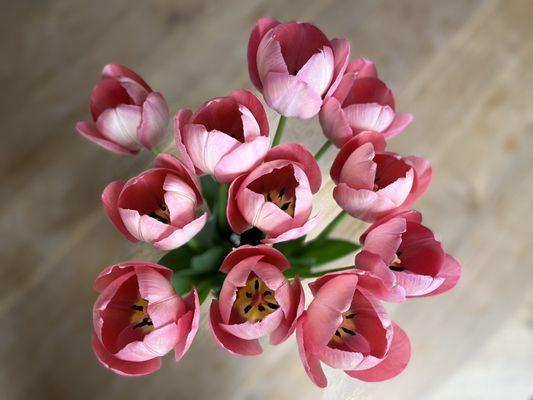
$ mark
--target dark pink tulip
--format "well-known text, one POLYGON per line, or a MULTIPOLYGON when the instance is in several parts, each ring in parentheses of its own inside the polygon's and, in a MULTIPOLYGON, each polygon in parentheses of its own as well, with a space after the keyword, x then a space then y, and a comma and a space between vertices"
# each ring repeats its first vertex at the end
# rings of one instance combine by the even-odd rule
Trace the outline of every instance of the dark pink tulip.
POLYGON ((331 97, 326 99, 319 115, 320 122, 325 136, 333 142, 337 147, 341 147, 354 136, 364 131, 373 131, 381 133, 388 139, 402 132, 412 120, 412 114, 395 112, 395 104, 392 92, 383 81, 377 78, 377 73, 374 65, 371 61, 364 59, 356 59, 350 63, 339 85, 331 97))
POLYGON ((250 78, 258 90, 262 92, 267 104, 279 113, 287 117, 310 118, 318 113, 324 99, 330 96, 338 85, 348 62, 350 49, 348 41, 344 39, 336 39, 330 40, 314 25, 295 21, 282 23, 270 18, 259 18, 250 36, 248 47, 248 63, 250 78))
POLYGON ((156 159, 154 167, 147 170, 126 182, 116 181, 109 184, 102 194, 102 201, 106 214, 113 224, 131 241, 142 241, 150 243, 156 248, 164 250, 171 250, 184 244, 199 232, 206 223, 207 216, 205 212, 198 216, 199 208, 203 201, 196 177, 178 160, 169 154, 161 153, 156 159))
POLYGON ((293 143, 285 143, 271 149, 265 158, 265 162, 257 167, 248 174, 239 176, 230 186, 228 199, 227 214, 229 224, 236 233, 241 233, 253 227, 257 228, 267 234, 267 238, 262 241, 265 243, 273 243, 295 239, 304 235, 314 227, 317 221, 317 217, 310 218, 312 210, 312 195, 319 190, 321 183, 321 173, 318 165, 312 154, 301 145, 293 143))
POLYGON ((386 142, 382 134, 374 132, 362 132, 346 143, 340 150, 331 167, 330 174, 336 185, 333 196, 339 206, 354 217, 370 222, 392 212, 409 208, 427 189, 431 180, 432 172, 429 162, 421 158, 412 156, 406 157, 401 157, 397 154, 385 151, 386 142))
POLYGON ((94 283, 94 287, 100 294, 93 307, 93 320, 94 330, 92 338, 93 349, 99 361, 108 368, 121 375, 134 376, 149 374, 159 369, 161 364, 161 357, 174 349, 176 362, 180 360, 190 346, 198 329, 199 313, 199 299, 195 288, 186 298, 176 294, 171 284, 172 271, 160 265, 146 262, 132 261, 111 266, 101 272, 94 283))
POLYGON ((239 175, 250 170, 262 162, 270 146, 268 120, 263 105, 251 92, 244 90, 236 90, 230 96, 213 99, 205 103, 193 114, 191 110, 185 109, 179 110, 175 116, 175 140, 184 160, 190 168, 194 168, 198 174, 209 174, 222 183, 229 183, 239 175))
POLYGON ((443 293, 453 288, 459 281, 461 274, 461 268, 458 262, 444 251, 440 242, 431 230, 421 224, 422 220, 421 214, 415 211, 406 211, 387 216, 377 221, 361 236, 362 250, 356 257, 356 267, 368 271, 381 280, 384 286, 395 292, 400 287, 406 297, 428 296, 443 293))
POLYGON ((108 64, 103 68, 101 81, 93 89, 90 100, 90 107, 93 120, 86 122, 77 122, 76 128, 80 135, 108 150, 123 154, 136 154, 143 147, 151 150, 163 139, 169 120, 169 112, 167 104, 163 96, 159 92, 154 92, 142 78, 132 71, 121 65, 115 64, 108 64))
POLYGON ((312 381, 319 387, 327 387, 327 381, 321 366, 321 361, 333 368, 344 370, 349 376, 365 381, 380 381, 390 379, 404 370, 410 358, 410 346, 408 337, 398 326, 390 321, 385 310, 371 291, 365 289, 367 276, 356 271, 352 270, 343 272, 327 274, 309 285, 315 297, 304 314, 298 320, 296 332, 300 355, 305 369, 312 381))
POLYGON ((296 321, 303 311, 305 300, 301 284, 297 277, 291 284, 283 275, 283 271, 291 266, 283 254, 274 248, 265 245, 253 246, 246 245, 238 248, 228 255, 221 267, 221 271, 227 274, 218 300, 213 300, 210 310, 210 326, 214 339, 222 348, 235 355, 256 355, 262 352, 258 339, 269 334, 271 344, 276 345, 287 339, 295 329, 296 321))

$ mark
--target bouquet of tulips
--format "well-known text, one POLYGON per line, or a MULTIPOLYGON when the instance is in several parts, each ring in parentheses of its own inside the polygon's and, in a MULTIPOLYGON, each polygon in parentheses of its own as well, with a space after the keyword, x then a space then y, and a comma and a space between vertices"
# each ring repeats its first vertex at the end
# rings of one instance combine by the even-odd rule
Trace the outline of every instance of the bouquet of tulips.
POLYGON ((195 111, 180 108, 174 116, 175 155, 158 151, 170 120, 166 100, 134 72, 119 64, 106 65, 90 97, 91 121, 76 124, 80 135, 113 152, 136 155, 143 147, 157 154, 152 167, 129 180, 111 182, 102 193, 103 207, 110 221, 131 242, 145 242, 167 253, 157 262, 129 261, 109 266, 97 276, 94 287, 99 294, 93 309, 93 349, 100 363, 117 373, 132 376, 148 374, 160 368, 162 357, 173 349, 178 362, 191 345, 199 326, 200 304, 209 298, 209 326, 216 344, 233 355, 252 356, 262 352, 260 339, 268 335, 270 344, 277 345, 295 333, 303 366, 313 382, 322 388, 328 384, 320 363, 345 371, 349 376, 365 381, 388 380, 403 371, 411 355, 407 334, 389 319, 380 301, 395 302, 442 293, 454 287, 462 274, 460 264, 445 251, 432 231, 422 224, 422 215, 410 208, 429 186, 432 173, 429 162, 416 156, 402 156, 387 150, 387 140, 403 131, 413 116, 396 111, 393 93, 379 77, 375 65, 365 58, 351 59, 348 40, 327 38, 314 24, 260 18, 251 32, 247 53, 250 78, 268 106, 280 114, 279 124, 271 142, 269 122, 262 102, 250 90, 236 90, 228 96, 210 99, 195 111), (333 198, 343 211, 311 241, 305 237, 316 224, 319 214, 312 211, 312 197, 321 187, 322 174, 317 161, 332 144, 339 149, 329 171, 334 183, 333 198), (303 144, 280 142, 287 117, 306 119, 317 115, 327 141, 314 156, 303 144), (357 242, 328 237, 335 226, 348 215, 371 224, 357 242), (350 266, 334 265, 334 261, 351 254, 355 260, 350 266), (301 279, 313 279, 306 297, 301 279))

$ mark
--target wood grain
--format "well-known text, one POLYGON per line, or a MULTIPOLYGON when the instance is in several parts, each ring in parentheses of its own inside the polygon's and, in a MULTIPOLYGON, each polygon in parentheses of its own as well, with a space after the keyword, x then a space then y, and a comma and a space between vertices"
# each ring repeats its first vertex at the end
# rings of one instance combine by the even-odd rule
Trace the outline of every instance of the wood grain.
MULTIPOLYGON (((2 134, 8 143, 0 147, 1 204, 0 279, 0 399, 174 398, 179 399, 383 399, 524 399, 533 395, 533 273, 531 200, 533 196, 533 26, 530 21, 533 5, 529 0, 377 1, 215 1, 201 0, 111 1, 50 0, 44 3, 25 0, 3 4, 0 17, 2 134), (121 62, 140 72, 151 85, 164 93, 172 109, 197 106, 208 98, 223 95, 238 87, 250 88, 245 57, 246 39, 255 20, 261 15, 313 21, 331 36, 347 37, 352 43, 352 53, 376 60, 381 74, 395 90, 398 109, 415 113, 415 123, 390 146, 400 152, 428 157, 434 165, 434 180, 428 194, 417 205, 427 224, 439 231, 447 249, 463 263, 463 281, 453 293, 390 307, 391 316, 410 334, 414 353, 408 370, 392 381, 372 385, 353 381, 336 371, 326 370, 332 386, 322 392, 311 385, 299 363, 294 338, 278 347, 267 346, 263 356, 237 360, 218 349, 209 337, 205 317, 196 341, 180 365, 167 358, 160 372, 136 380, 117 377, 98 365, 89 347, 93 278, 105 265, 134 257, 156 260, 159 255, 147 246, 128 244, 103 217, 98 194, 109 181, 130 176, 150 164, 149 153, 136 158, 114 156, 81 140, 73 131, 74 122, 88 117, 88 95, 103 63, 121 62)), ((302 141, 315 151, 324 141, 316 119, 305 121, 289 120, 286 139, 302 141)), ((314 203, 321 209, 323 226, 338 212, 330 197, 332 186, 328 179, 314 203)), ((336 236, 354 238, 364 226, 351 220, 338 227, 336 236)), ((330 150, 321 162, 325 175, 335 151, 330 150)), ((277 117, 269 111, 270 123, 275 126, 277 117)))

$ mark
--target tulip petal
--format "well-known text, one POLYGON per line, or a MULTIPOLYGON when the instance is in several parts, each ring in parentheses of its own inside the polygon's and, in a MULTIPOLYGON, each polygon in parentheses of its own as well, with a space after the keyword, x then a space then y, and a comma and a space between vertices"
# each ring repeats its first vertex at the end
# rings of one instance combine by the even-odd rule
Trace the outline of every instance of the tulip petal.
POLYGON ((145 147, 150 150, 156 146, 164 137, 169 121, 169 112, 167 104, 163 96, 160 93, 154 92, 149 94, 142 106, 142 120, 138 132, 139 142, 145 147))
POLYGON ((261 354, 262 350, 258 340, 246 340, 235 337, 223 329, 222 329, 220 325, 222 321, 220 315, 218 308, 218 300, 213 300, 210 309, 210 318, 209 320, 211 333, 216 343, 222 348, 234 355, 242 355, 251 356, 261 354))
POLYGON ((241 89, 233 91, 229 96, 232 97, 240 104, 247 108, 251 112, 258 124, 261 136, 269 136, 269 124, 267 115, 264 107, 260 100, 252 93, 247 90, 241 89))
POLYGON ((90 96, 90 108, 93 119, 96 121, 102 113, 108 109, 112 109, 122 104, 130 104, 130 98, 126 90, 118 81, 111 79, 103 79, 95 86, 90 96))
POLYGON ((322 369, 319 359, 311 353, 305 342, 304 333, 305 328, 304 327, 306 316, 305 312, 298 320, 296 327, 296 336, 300 357, 306 372, 309 377, 314 384, 322 388, 327 387, 327 380, 322 369))
POLYGON ((404 370, 409 362, 411 351, 409 339, 405 332, 397 325, 393 323, 393 336, 391 345, 385 359, 374 367, 368 369, 356 371, 346 371, 347 374, 352 377, 367 382, 376 382, 390 379, 396 376, 404 370))
POLYGON ((116 373, 125 376, 140 376, 149 374, 160 369, 161 365, 161 359, 158 357, 142 362, 133 362, 121 360, 116 357, 105 349, 94 333, 92 336, 92 344, 93 350, 99 361, 104 366, 112 370, 116 373))
POLYGON ((283 312, 280 307, 279 309, 268 315, 260 321, 252 322, 247 321, 239 324, 219 324, 220 327, 230 334, 238 338, 249 340, 257 339, 273 332, 280 324, 283 318, 283 312))
POLYGON ((413 118, 413 114, 403 113, 396 113, 392 122, 384 132, 383 130, 383 135, 388 139, 393 137, 399 134, 412 122, 413 118))
POLYGON ((328 46, 324 46, 320 51, 312 56, 298 72, 296 75, 298 79, 308 84, 308 86, 321 96, 324 94, 329 87, 333 79, 334 59, 332 49, 328 46))
POLYGON ((141 215, 137 210, 119 208, 119 212, 126 228, 132 236, 141 241, 151 243, 169 235, 175 228, 169 225, 163 223, 145 214, 141 215))
POLYGON ((214 170, 214 175, 217 181, 223 183, 231 183, 235 178, 243 173, 247 172, 254 168, 262 162, 267 153, 270 146, 270 138, 263 136, 259 136, 249 142, 241 144, 221 157, 214 170))
POLYGON ((139 241, 133 236, 132 236, 124 224, 121 217, 118 206, 118 202, 119 196, 124 186, 124 181, 114 181, 107 185, 102 194, 101 198, 104 210, 109 219, 115 226, 126 238, 134 243, 139 241))
POLYGON ((358 190, 353 189, 343 183, 339 183, 334 189, 333 196, 338 205, 349 214, 355 218, 370 222, 390 211, 394 210, 398 206, 385 196, 380 196, 375 192, 366 189, 358 190))
POLYGON ((240 262, 250 257, 260 255, 262 256, 261 261, 268 263, 283 271, 290 268, 290 264, 285 255, 278 250, 270 246, 262 245, 253 246, 249 245, 244 245, 237 248, 227 255, 220 267, 220 271, 227 274, 230 270, 240 262))
POLYGON ((331 85, 328 90, 325 97, 326 99, 332 96, 336 90, 342 79, 348 64, 350 52, 350 44, 348 40, 335 38, 331 40, 331 44, 335 61, 334 64, 333 79, 331 85))
POLYGON ((80 135, 86 139, 110 151, 120 154, 132 155, 136 155, 139 151, 139 149, 135 147, 133 149, 125 147, 110 140, 103 136, 101 132, 97 129, 96 125, 92 122, 87 122, 81 121, 76 124, 75 128, 80 135))
POLYGON ((364 250, 365 250, 380 256, 385 263, 390 263, 393 259, 396 252, 402 241, 402 235, 406 230, 407 227, 405 218, 393 218, 386 222, 375 226, 373 229, 368 232, 364 242, 364 250))
POLYGON ((306 83, 294 76, 285 73, 273 72, 269 72, 263 80, 263 91, 265 99, 269 106, 284 116, 289 117, 295 117, 303 119, 307 119, 316 115, 319 111, 322 104, 321 96, 316 92, 306 83))
POLYGON ((338 147, 341 148, 352 136, 352 130, 345 117, 339 101, 335 97, 331 97, 326 99, 319 113, 319 121, 323 131, 324 135, 338 147))
POLYGON ((299 279, 297 275, 290 286, 290 291, 291 297, 290 304, 291 306, 289 310, 285 315, 284 321, 280 324, 276 330, 271 333, 270 338, 270 344, 275 345, 282 343, 284 341, 294 332, 298 318, 302 315, 305 305, 305 295, 299 279))
POLYGON ((162 357, 174 348, 178 339, 177 334, 177 327, 175 323, 172 323, 155 330, 147 334, 142 341, 132 341, 114 355, 118 358, 125 361, 129 361, 140 362, 149 360, 158 357, 162 357))
POLYGON ((101 113, 96 122, 97 129, 101 132, 104 137, 124 147, 132 149, 138 149, 139 145, 137 135, 138 128, 141 122, 141 107, 132 105, 120 105, 115 108, 110 108, 101 113))
POLYGON ((191 239, 202 230, 205 225, 207 221, 208 215, 207 213, 203 213, 203 214, 191 222, 181 228, 177 228, 171 233, 167 236, 154 242, 153 244, 155 248, 162 250, 171 250, 180 247, 191 239))
POLYGON ((247 51, 248 67, 250 78, 254 85, 258 90, 262 89, 261 79, 260 79, 257 66, 257 53, 260 42, 266 33, 272 28, 280 24, 276 19, 262 17, 257 21, 252 31, 249 39, 247 51))
POLYGON ((251 225, 244 218, 239 209, 237 198, 237 194, 240 190, 242 184, 246 177, 245 175, 241 175, 234 180, 230 185, 228 196, 227 210, 226 211, 228 222, 233 231, 239 234, 251 228, 251 225))
POLYGON ((144 261, 127 261, 129 262, 112 265, 104 269, 95 280, 93 288, 98 292, 102 292, 109 284, 120 277, 133 271, 135 267, 144 265, 156 270, 159 273, 165 277, 165 279, 170 280, 172 276, 172 270, 158 264, 151 263, 144 261))
POLYGON ((414 172, 413 186, 410 193, 405 201, 402 205, 402 208, 409 208, 413 204, 427 191, 432 179, 432 168, 429 161, 420 157, 412 156, 404 158, 405 163, 413 168, 414 172))
POLYGON ((178 362, 189 349, 198 330, 200 315, 200 307, 199 300, 196 288, 194 286, 191 293, 184 298, 185 304, 186 302, 190 310, 177 321, 178 331, 178 341, 175 348, 175 361, 178 362))
POLYGON ((305 235, 311 231, 315 227, 319 221, 319 215, 317 215, 308 220, 303 226, 290 229, 277 236, 273 237, 269 236, 261 241, 262 243, 269 244, 273 244, 296 239, 301 237, 305 235))
POLYGON ((346 69, 346 73, 355 72, 357 78, 361 78, 370 77, 377 78, 378 76, 377 70, 375 65, 372 61, 365 58, 359 58, 353 60, 349 62, 346 69))
POLYGON ((394 110, 388 106, 382 106, 376 103, 367 103, 363 104, 353 104, 348 106, 343 109, 344 115, 350 126, 354 132, 370 131, 381 132, 385 131, 391 124, 395 116, 394 110))
POLYGON ((181 156, 181 158, 184 163, 191 171, 195 171, 194 165, 191 159, 183 142, 183 131, 185 127, 189 122, 193 114, 191 110, 187 109, 179 109, 174 116, 174 129, 175 141, 181 156))
POLYGON ((133 71, 122 65, 118 64, 108 64, 103 67, 102 73, 102 78, 111 78, 119 80, 124 77, 128 78, 134 81, 143 87, 147 92, 152 92, 152 90, 148 84, 137 74, 133 71))
POLYGON ((456 286, 460 279, 462 274, 462 270, 460 264, 456 259, 451 256, 447 254, 445 260, 437 277, 443 279, 442 284, 432 291, 417 297, 426 297, 444 293, 450 290, 456 286))

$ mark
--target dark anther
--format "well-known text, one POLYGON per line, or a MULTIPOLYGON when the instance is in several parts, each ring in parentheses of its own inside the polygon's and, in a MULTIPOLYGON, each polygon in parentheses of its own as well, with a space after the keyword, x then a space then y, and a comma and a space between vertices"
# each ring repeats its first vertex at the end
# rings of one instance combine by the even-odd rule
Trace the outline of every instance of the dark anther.
POLYGON ((153 212, 149 214, 149 216, 159 221, 160 222, 167 224, 168 222, 168 220, 167 219, 156 214, 154 213, 156 212, 153 212))
POLYGON ((271 309, 275 310, 279 308, 280 306, 277 304, 272 303, 268 302, 267 304, 271 309))
POLYGON ((255 290, 258 290, 259 288, 259 281, 257 280, 255 280, 254 286, 255 290))
POLYGON ((337 337, 341 337, 341 335, 338 330, 335 332, 335 334, 337 337))
POLYGON ((246 297, 248 298, 252 298, 252 294, 250 292, 246 292, 246 297))
POLYGON ((285 211, 288 209, 291 204, 291 202, 288 202, 284 203, 281 207, 282 210, 285 211))
POLYGON ((259 305, 258 308, 259 311, 261 312, 265 311, 265 307, 263 305, 259 305))
POLYGON ((134 329, 145 326, 153 326, 153 324, 150 318, 146 317, 145 316, 141 322, 133 326, 134 329))
POLYGON ((267 196, 267 201, 272 202, 272 199, 270 193, 268 193, 267 196))
POLYGON ((279 192, 279 194, 278 198, 280 198, 284 195, 285 191, 285 189, 286 188, 282 187, 279 192))
POLYGON ((130 307, 134 310, 139 311, 143 311, 144 309, 144 307, 139 305, 133 305, 130 307))
POLYGON ((268 290, 264 291, 263 294, 264 296, 268 296, 272 294, 272 292, 268 290))
POLYGON ((401 272, 405 270, 406 268, 399 266, 390 266, 389 268, 394 271, 401 272))
POLYGON ((250 311, 252 307, 251 305, 247 305, 244 309, 244 313, 246 314, 250 311))
POLYGON ((162 211, 166 211, 167 209, 167 208, 166 204, 162 203, 160 206, 160 208, 162 211))
POLYGON ((346 333, 351 335, 353 336, 357 334, 353 331, 347 328, 343 327, 341 329, 346 333))
POLYGON ((398 258, 401 257, 402 252, 398 251, 396 254, 398 258))
POLYGON ((345 318, 348 319, 352 319, 354 318, 356 314, 355 313, 351 313, 353 314, 346 315, 345 318))

